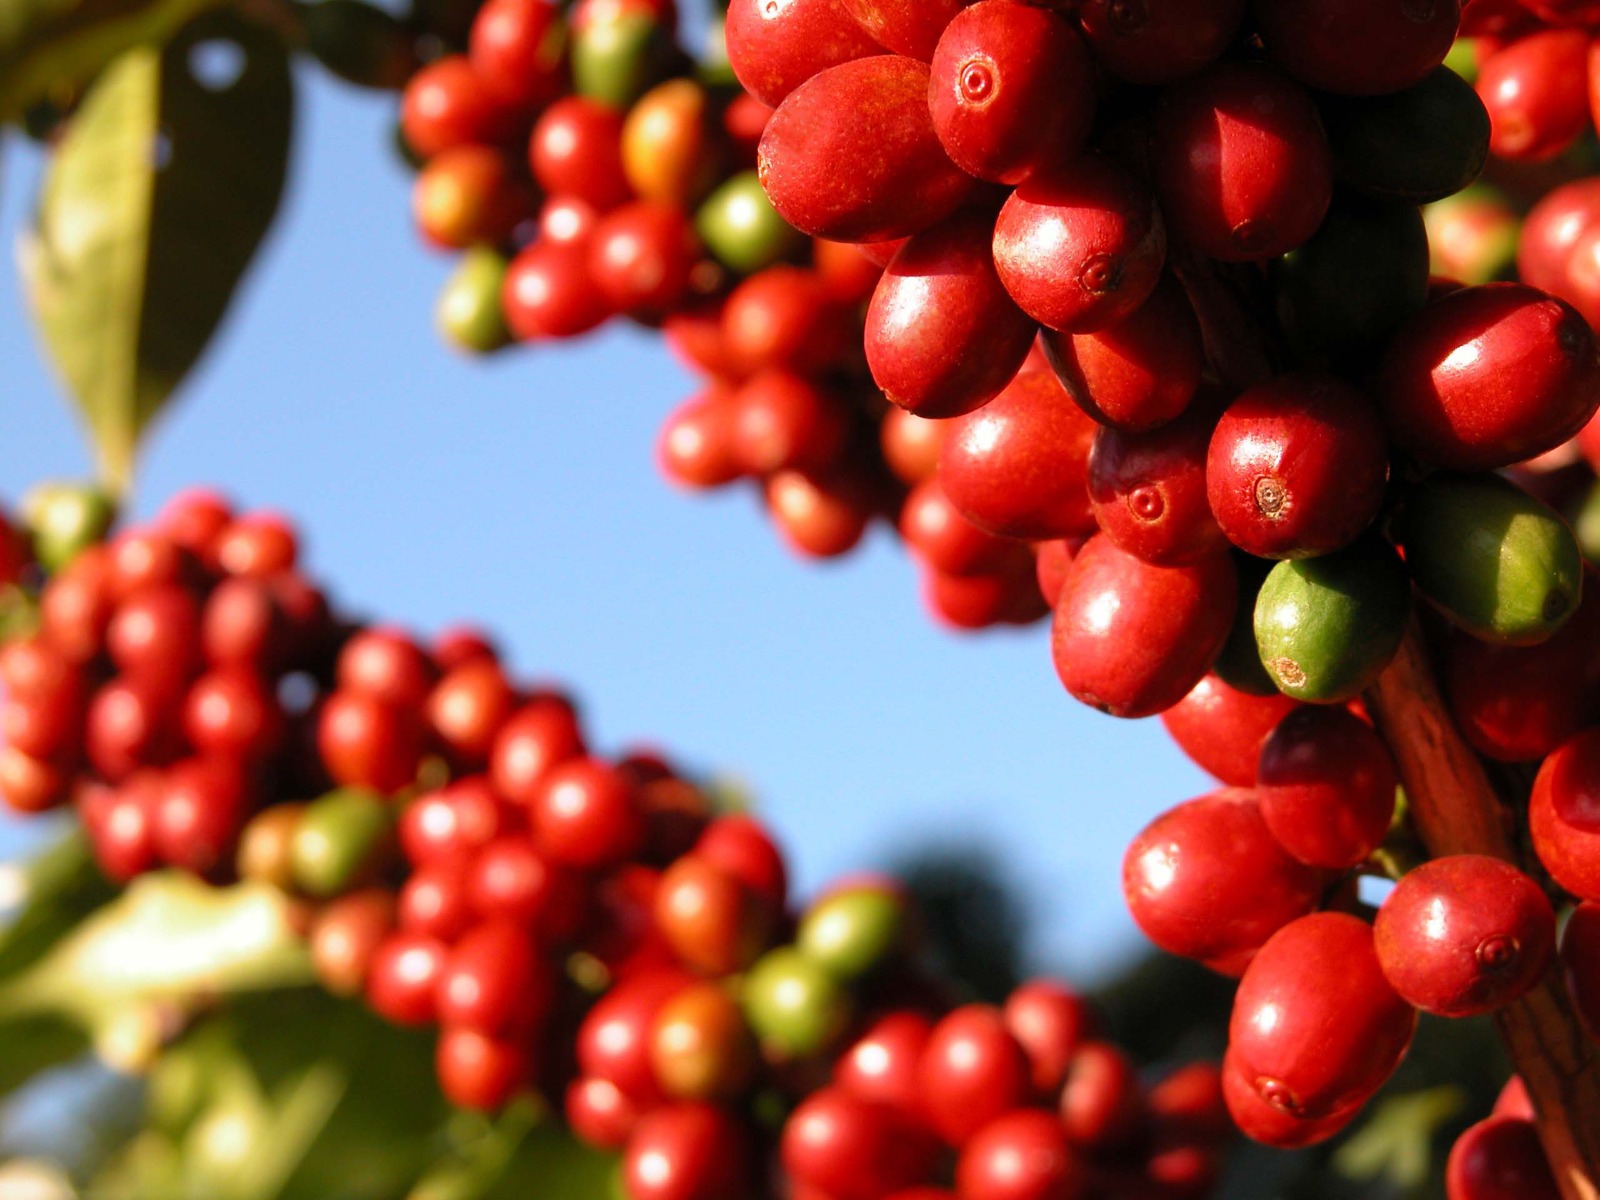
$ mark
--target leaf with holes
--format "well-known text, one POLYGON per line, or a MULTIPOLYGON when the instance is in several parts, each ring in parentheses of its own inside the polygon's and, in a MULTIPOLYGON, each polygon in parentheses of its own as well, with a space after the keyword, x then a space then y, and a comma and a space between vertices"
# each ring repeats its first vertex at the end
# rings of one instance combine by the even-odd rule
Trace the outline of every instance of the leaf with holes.
POLYGON ((7 0, 0 4, 0 120, 12 119, 39 100, 66 100, 123 51, 142 44, 161 44, 203 10, 220 6, 224 0, 7 0))
POLYGON ((118 491, 129 483, 138 439, 207 346, 277 210, 285 180, 294 98, 286 50, 272 34, 231 14, 217 13, 193 21, 164 51, 141 47, 118 58, 91 88, 56 153, 43 189, 35 227, 18 246, 32 310, 56 367, 86 422, 103 476, 118 491))

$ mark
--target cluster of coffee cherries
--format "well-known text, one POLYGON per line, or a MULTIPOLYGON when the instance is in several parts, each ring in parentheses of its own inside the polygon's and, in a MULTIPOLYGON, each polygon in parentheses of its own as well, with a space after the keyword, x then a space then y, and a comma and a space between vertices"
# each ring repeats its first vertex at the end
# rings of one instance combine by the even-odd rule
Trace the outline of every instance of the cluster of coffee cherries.
POLYGON ((21 813, 74 804, 102 869, 118 882, 166 866, 221 884, 243 879, 274 885, 292 900, 320 980, 399 1025, 437 1027, 438 1082, 454 1104, 493 1112, 523 1092, 544 1096, 586 1143, 620 1154, 621 1189, 632 1200, 750 1200, 776 1193, 827 1200, 1202 1197, 1213 1187, 1229 1125, 1217 1068, 1197 1063, 1148 1082, 1119 1048, 1097 1036, 1091 1006, 1064 984, 1035 979, 997 1006, 962 1002, 961 988, 938 970, 908 893, 885 876, 845 878, 797 913, 790 906, 785 858, 759 821, 721 811, 716 795, 648 748, 607 757, 592 751, 573 701, 558 688, 515 684, 482 634, 458 628, 425 645, 399 629, 343 619, 300 565, 296 529, 270 512, 238 513, 215 492, 179 495, 152 522, 102 536, 110 506, 58 493, 28 533, 0 524, 0 582, 30 602, 32 620, 0 647, 0 798, 21 813))

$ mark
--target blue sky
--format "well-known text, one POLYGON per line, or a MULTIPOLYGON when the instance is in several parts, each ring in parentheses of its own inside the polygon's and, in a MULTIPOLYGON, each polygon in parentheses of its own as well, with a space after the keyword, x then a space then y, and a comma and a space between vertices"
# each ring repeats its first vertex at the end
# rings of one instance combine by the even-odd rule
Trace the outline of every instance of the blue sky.
MULTIPOLYGON (((884 863, 916 845, 954 841, 992 849, 1031 905, 1037 962, 1091 979, 1139 946, 1120 899, 1120 859, 1127 840, 1157 812, 1209 786, 1153 722, 1119 722, 1075 705, 1053 677, 1046 627, 964 639, 940 631, 920 612, 911 563, 884 529, 841 565, 804 566, 779 545, 750 490, 686 497, 659 479, 651 456, 660 419, 694 385, 652 334, 618 326, 580 343, 513 351, 484 364, 455 356, 432 333, 432 304, 452 260, 424 249, 410 227, 408 179, 388 151, 393 102, 304 73, 291 191, 276 230, 219 340, 147 443, 135 510, 146 516, 185 484, 221 482, 245 505, 280 508, 299 519, 312 568, 346 610, 430 630, 469 617, 496 630, 520 673, 566 680, 584 700, 590 729, 604 748, 653 739, 695 766, 741 775, 793 854, 801 887, 811 891, 840 871, 884 863)), ((0 294, 0 497, 13 501, 38 478, 84 475, 89 459, 37 351, 13 271, 0 294)), ((13 141, 0 173, 0 237, 10 246, 30 206, 38 155, 13 141)), ((21 831, 0 821, 0 852, 15 852, 21 831)))

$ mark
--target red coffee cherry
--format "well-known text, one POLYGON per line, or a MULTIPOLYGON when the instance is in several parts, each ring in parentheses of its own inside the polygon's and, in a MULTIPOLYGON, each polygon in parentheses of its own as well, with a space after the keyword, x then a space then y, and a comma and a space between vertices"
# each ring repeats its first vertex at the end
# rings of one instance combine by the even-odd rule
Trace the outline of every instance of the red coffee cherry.
POLYGON ((620 772, 599 759, 583 758, 561 763, 546 774, 530 810, 535 843, 544 854, 559 864, 583 868, 600 868, 624 862, 640 847, 644 833, 644 823, 633 784, 620 772))
POLYGON ((1074 334, 1045 331, 1041 343, 1052 368, 1075 402, 1098 423, 1129 433, 1144 432, 1178 418, 1194 397, 1205 362, 1200 326, 1181 286, 1166 276, 1141 306, 1122 320, 1095 332, 1074 334))
POLYGON ((467 778, 419 797, 404 809, 398 821, 399 840, 407 859, 416 867, 440 864, 461 865, 468 861, 474 853, 498 836, 507 824, 506 812, 494 792, 482 778, 467 778))
POLYGON ((284 659, 288 634, 286 618, 278 603, 274 589, 265 582, 247 578, 231 578, 220 581, 205 602, 201 616, 200 639, 203 656, 212 666, 235 666, 260 672, 274 670, 284 659))
POLYGON ((214 563, 215 542, 234 517, 232 506, 224 495, 205 487, 191 487, 175 493, 163 506, 154 523, 165 535, 204 562, 214 563))
POLYGON ((922 1119, 922 1094, 919 1074, 921 1058, 934 1025, 928 1017, 913 1011, 894 1011, 878 1019, 838 1058, 833 1067, 833 1084, 856 1099, 889 1106, 911 1121, 920 1123, 922 1119))
POLYGON ((694 854, 737 878, 756 894, 762 897, 773 911, 783 912, 787 897, 787 871, 782 853, 759 821, 744 815, 728 815, 711 820, 694 845, 694 854))
POLYGON ((837 394, 787 370, 764 371, 745 383, 733 396, 732 453, 743 475, 766 475, 782 470, 824 469, 838 459, 847 443, 851 427, 849 411, 837 394))
POLYGON ((611 1082, 642 1110, 662 1102, 663 1098, 650 1061, 650 1032, 663 1005, 691 981, 678 971, 655 971, 633 976, 617 984, 600 999, 581 1022, 576 1041, 576 1057, 582 1075, 611 1082))
POLYGON ((1332 156, 1314 105, 1300 86, 1265 64, 1227 63, 1164 92, 1158 108, 1151 148, 1153 173, 1162 208, 1175 234, 1209 256, 1227 261, 1261 261, 1284 254, 1305 242, 1323 221, 1332 195, 1332 156))
POLYGON ((185 735, 193 747, 202 753, 222 755, 249 762, 265 760, 279 748, 285 735, 285 718, 274 691, 254 671, 233 669, 208 672, 191 685, 184 700, 183 719, 185 735))
POLYGON ((396 706, 420 708, 425 704, 437 680, 437 671, 427 655, 411 637, 395 628, 368 628, 356 633, 341 649, 336 668, 336 681, 339 688, 364 694, 396 706))
POLYGON ((1170 736, 1190 759, 1224 784, 1248 789, 1257 783, 1257 767, 1263 743, 1285 717, 1301 706, 1275 690, 1268 696, 1256 696, 1233 688, 1213 673, 1205 676, 1181 701, 1161 714, 1162 722, 1170 736))
POLYGON ((546 1017, 554 1001, 553 982, 526 930, 504 921, 484 923, 472 929, 453 946, 436 981, 435 1009, 439 1021, 448 1026, 469 1028, 488 1035, 500 1035, 537 1028, 546 1017))
POLYGON ((948 432, 953 426, 943 421, 919 417, 903 409, 892 407, 885 412, 880 429, 880 447, 886 464, 895 477, 907 485, 914 485, 932 477, 936 471, 940 450, 948 432))
POLYGON ((1524 161, 1545 161, 1565 151, 1590 125, 1588 85, 1589 35, 1585 30, 1547 29, 1516 39, 1491 54, 1480 68, 1475 87, 1491 118, 1490 152, 1501 158, 1524 161))
POLYGON ((864 346, 873 378, 889 400, 915 415, 933 418, 958 416, 986 404, 1008 384, 1022 366, 1038 330, 1034 321, 1013 303, 997 272, 991 245, 996 225, 985 213, 967 211, 913 237, 892 259, 876 287, 867 315, 864 346))
POLYGON ((1245 392, 1225 410, 1211 439, 1206 466, 1207 495, 1218 524, 1233 544, 1258 557, 1282 559, 1317 556, 1335 551, 1355 540, 1378 515, 1388 477, 1388 441, 1379 413, 1365 396, 1332 376, 1288 375, 1245 392))
POLYGON ((928 100, 935 130, 951 159, 971 176, 1014 186, 1033 174, 1065 164, 1082 149, 1092 126, 1096 100, 1090 61, 1082 38, 1068 19, 1048 10, 1006 0, 984 0, 959 12, 942 33, 933 57, 928 100))
POLYGON ((292 523, 278 513, 259 511, 239 516, 219 535, 216 545, 216 554, 219 565, 227 575, 267 579, 293 570, 298 557, 298 540, 292 523))
POLYGON ((1199 72, 1222 55, 1234 39, 1244 16, 1247 0, 1084 0, 1078 10, 1078 18, 1095 57, 1116 77, 1137 84, 1166 84, 1199 72))
POLYGON ((436 1020, 435 996, 437 980, 442 972, 449 952, 446 946, 434 939, 421 934, 397 931, 384 941, 373 957, 366 984, 367 1002, 379 1015, 396 1024, 421 1027, 436 1020))
POLYGON ((149 530, 131 529, 115 536, 106 546, 107 584, 114 599, 121 603, 142 591, 163 587, 185 587, 193 582, 196 565, 191 554, 171 538, 149 530))
POLYGON ((860 1099, 836 1087, 826 1087, 812 1093, 790 1114, 782 1133, 780 1153, 783 1168, 793 1180, 837 1200, 874 1200, 911 1186, 926 1177, 933 1164, 937 1148, 926 1130, 886 1105, 860 1099))
POLYGON ((200 662, 200 607, 192 591, 176 584, 156 584, 127 597, 118 605, 107 629, 106 642, 112 660, 127 677, 139 679, 161 694, 170 695, 181 690, 200 662))
POLYGON ((1600 178, 1590 177, 1566 183, 1547 192, 1528 213, 1520 230, 1517 254, 1517 274, 1528 285, 1572 301, 1573 297, 1565 292, 1568 263, 1577 240, 1600 216, 1600 178))
POLYGON ((1217 422, 1216 405, 1206 402, 1195 404, 1179 418, 1147 433, 1126 433, 1106 426, 1097 432, 1089 458, 1087 481, 1096 522, 1105 536, 1124 551, 1156 566, 1178 566, 1217 557, 1229 545, 1207 499, 1207 454, 1217 422))
POLYGON ((1503 283, 1462 289, 1433 302, 1403 326, 1392 342, 1376 380, 1376 394, 1394 441, 1425 463, 1456 470, 1494 469, 1532 458, 1566 441, 1582 428, 1600 403, 1600 360, 1593 331, 1568 304, 1521 284, 1503 283))
POLYGON ((103 546, 91 546, 77 556, 68 567, 51 578, 40 596, 40 629, 52 646, 73 663, 86 663, 103 650, 106 631, 114 611, 106 553, 103 546))
POLYGON ((507 104, 529 112, 547 104, 562 94, 567 36, 559 7, 547 0, 489 0, 477 12, 470 31, 469 56, 474 72, 507 104))
POLYGON ((453 762, 466 769, 476 769, 486 765, 498 734, 516 706, 517 698, 501 667, 493 659, 484 658, 464 663, 449 671, 433 689, 427 700, 426 715, 431 731, 453 762))
POLYGON ((833 370, 842 359, 852 354, 857 336, 856 317, 830 294, 822 277, 815 271, 782 263, 753 274, 731 292, 722 308, 718 329, 726 363, 721 373, 753 374, 769 368, 785 368, 810 377, 833 370))
POLYGON ((536 850, 525 833, 503 834, 484 845, 470 861, 467 876, 468 895, 475 912, 485 919, 503 919, 533 931, 538 937, 559 942, 573 937, 588 914, 591 897, 584 879, 573 871, 553 864, 536 850))
POLYGON ((1176 1069, 1153 1085, 1147 1095, 1147 1107, 1153 1121, 1171 1137, 1216 1143, 1227 1137, 1232 1127, 1225 1105, 1220 1065, 1209 1062, 1195 1062, 1176 1069))
POLYGON ((568 1086, 565 1097, 564 1112, 567 1125, 580 1140, 598 1149, 619 1150, 624 1147, 641 1114, 635 1104, 615 1085, 604 1079, 576 1079, 568 1086))
POLYGON ((1154 567, 1123 551, 1101 535, 1090 539, 1075 557, 1056 606, 1051 648, 1057 672, 1067 690, 1079 700, 1117 717, 1153 716, 1178 702, 1205 674, 1220 650, 1232 624, 1237 588, 1231 559, 1221 553, 1181 567, 1154 567))
POLYGON ((752 1185, 748 1134, 732 1114, 709 1104, 690 1102, 675 1104, 640 1117, 629 1137, 621 1173, 628 1200, 743 1200, 752 1185))
POLYGON ((526 805, 532 802, 546 773, 557 764, 583 756, 585 748, 580 721, 572 705, 560 699, 536 699, 522 706, 500 726, 491 751, 490 774, 496 790, 512 803, 526 805))
POLYGON ((1303 1148, 1328 1140, 1347 1127, 1360 1110, 1359 1104, 1326 1117, 1303 1120, 1275 1106, 1262 1097, 1230 1051, 1224 1060, 1222 1079, 1223 1094, 1229 1115, 1240 1131, 1257 1142, 1283 1149, 1303 1148))
POLYGON ((737 409, 729 392, 719 386, 713 386, 684 402, 667 417, 662 426, 657 445, 656 459, 662 473, 673 484, 695 490, 722 487, 740 478, 744 472, 733 450, 733 431, 737 409))
POLYGON ((1095 1152, 1127 1147, 1140 1134, 1145 1114, 1143 1092, 1135 1066, 1119 1048, 1109 1042, 1093 1041, 1084 1043, 1071 1059, 1057 1106, 1060 1124, 1072 1144, 1095 1152))
POLYGON ((1093 332, 1124 320, 1146 301, 1160 280, 1166 254, 1166 232, 1161 213, 1145 186, 1110 160, 1087 155, 1058 170, 1028 178, 1007 200, 996 223, 993 248, 995 265, 1003 285, 1023 311, 1046 327, 1071 333, 1093 332))
POLYGON ((1534 1122, 1509 1116, 1493 1116, 1472 1126, 1459 1137, 1451 1150, 1446 1167, 1446 1193, 1449 1200, 1557 1200, 1561 1193, 1556 1184, 1534 1122))
POLYGON ((614 311, 645 317, 658 316, 679 304, 688 292, 693 267, 701 252, 690 218, 678 207, 652 201, 636 201, 613 210, 598 223, 588 247, 588 267, 593 284, 614 311))
POLYGON ((837 241, 880 241, 915 234, 954 213, 968 197, 975 183, 948 159, 934 131, 927 105, 929 70, 925 64, 893 55, 879 55, 829 67, 794 90, 775 111, 761 139, 758 167, 763 185, 776 210, 792 225, 810 235, 837 241), (848 180, 841 179, 837 167, 842 161, 855 164, 848 180))
POLYGON ((1040 597, 1032 571, 1032 557, 1025 547, 1018 546, 1008 562, 989 572, 973 575, 952 575, 930 568, 922 570, 920 592, 926 611, 941 624, 959 631, 980 630, 1001 624, 1028 625, 1047 615, 1049 610, 1040 597))
POLYGON ((722 983, 708 981, 689 985, 665 1003, 657 1015, 650 1034, 650 1060, 657 1080, 664 1092, 675 1099, 694 1100, 736 1099, 748 1084, 756 1061, 755 1042, 737 1001, 722 983))
POLYGON ((1253 11, 1261 38, 1271 56, 1304 84, 1320 90, 1348 95, 1369 96, 1394 93, 1420 82, 1443 61, 1457 33, 1460 0, 1421 0, 1415 4, 1382 0, 1255 0, 1253 11))
POLYGON ((1558 884, 1580 899, 1600 901, 1600 726, 1576 735, 1546 757, 1534 782, 1529 810, 1529 829, 1537 856, 1558 884))
POLYGON ((1202 961, 1225 973, 1240 974, 1254 953, 1282 927, 1314 910, 1321 893, 1322 874, 1290 857, 1270 834, 1253 793, 1242 789, 1227 789, 1181 804, 1155 820, 1131 842, 1124 861, 1123 892, 1133 919, 1155 944, 1170 953, 1202 961))
POLYGON ((768 511, 785 543, 803 557, 830 558, 845 554, 858 544, 873 513, 870 497, 858 479, 846 474, 819 475, 795 471, 782 471, 765 480, 764 496, 768 511))
POLYGON ((395 928, 395 902, 392 894, 380 887, 348 894, 330 902, 314 918, 308 940, 312 964, 320 983, 336 996, 357 996, 364 991, 378 948, 395 928))
POLYGON ((1300 1119, 1318 1119, 1342 1113, 1371 1096, 1390 1075, 1407 1050, 1417 1022, 1417 1011, 1394 991, 1379 966, 1371 928, 1357 918, 1337 913, 1317 913, 1297 919, 1275 934, 1256 955, 1240 982, 1229 1027, 1230 1053, 1249 1084, 1270 1105, 1300 1119))
POLYGON ((531 1066, 526 1046, 519 1040, 496 1037, 473 1028, 458 1027, 442 1030, 436 1046, 435 1067, 441 1090, 447 1100, 460 1107, 493 1113, 503 1107, 520 1088, 527 1084, 531 1066))
POLYGON ((162 777, 151 793, 151 826, 156 852, 165 863, 205 875, 227 863, 253 800, 243 772, 236 763, 221 759, 188 759, 176 765, 162 777))
POLYGON ((523 117, 519 110, 496 95, 464 55, 444 57, 420 69, 407 85, 402 98, 401 127, 406 144, 424 160, 459 145, 503 146, 515 140, 523 117))
POLYGON ((85 716, 84 746, 90 763, 104 779, 120 783, 140 767, 164 765, 174 760, 182 750, 176 698, 165 696, 141 680, 117 678, 99 689, 91 700, 85 716))
POLYGON ((680 858, 663 873, 655 898, 654 914, 656 926, 683 964, 710 975, 732 974, 747 967, 767 948, 777 914, 765 901, 734 876, 696 853, 680 858))
POLYGON ((993 572, 1006 563, 1017 548, 1014 543, 986 532, 969 521, 956 509, 934 479, 912 490, 901 510, 899 530, 908 548, 934 570, 951 575, 969 576, 993 572))
POLYGON ((931 59, 942 32, 961 8, 972 0, 843 0, 845 6, 874 41, 896 54, 927 61, 931 59))
POLYGON ((621 161, 622 113, 586 96, 568 95, 554 102, 536 122, 530 142, 530 166, 535 179, 547 194, 575 197, 584 201, 602 214, 626 202, 632 195, 621 161))
POLYGON ((1030 1063, 1032 1084, 1036 1094, 1047 1095, 1058 1092, 1066 1077, 1073 1056, 1094 1027, 1095 1021, 1088 1002, 1065 984, 1050 979, 1036 979, 1023 984, 1012 992, 1003 1006, 1003 1018, 1008 1030, 1023 1048, 1030 1063))
POLYGON ((973 1004, 956 1009, 935 1024, 923 1052, 919 1068, 924 1110, 930 1127, 951 1146, 961 1146, 991 1120, 1025 1103, 1031 1095, 1031 1068, 1023 1048, 1007 1028, 1003 1013, 992 1006, 973 1004))
POLYGON ((1510 864, 1482 855, 1456 855, 1433 860, 1408 872, 1381 905, 1374 929, 1378 961, 1391 985, 1410 1003, 1435 1015, 1461 1017, 1490 1012, 1526 994, 1542 978, 1555 948, 1555 913, 1537 884, 1510 864))
POLYGON ((412 711, 387 704, 366 695, 339 690, 330 695, 319 712, 316 745, 330 777, 338 784, 369 787, 387 794, 414 783, 423 751, 425 738, 423 726, 412 711))
POLYGON ((1086 485, 1087 465, 1097 426, 1070 401, 1050 372, 1025 366, 995 398, 978 410, 942 426, 943 438, 937 457, 939 485, 960 512, 980 528, 1006 538, 1049 539, 1087 534, 1094 528, 1086 485))
POLYGON ((1354 867, 1367 858, 1388 833, 1396 802, 1397 772, 1386 746, 1370 726, 1340 707, 1306 706, 1285 715, 1262 744, 1256 780, 1262 815, 1275 838, 1292 856, 1310 865, 1336 870, 1354 867))
POLYGON ((508 267, 502 287, 501 305, 508 330, 520 340, 575 337, 591 331, 615 313, 612 305, 600 290, 590 272, 588 248, 593 239, 569 242, 536 241, 519 252, 508 267))
POLYGON ((1047 1111, 1020 1108, 988 1123, 963 1146, 955 1171, 959 1196, 973 1200, 1076 1200, 1090 1191, 1090 1167, 1074 1152, 1060 1124, 1047 1111))
POLYGON ((467 145, 450 148, 427 162, 413 183, 412 209, 417 228, 426 242, 438 249, 463 250, 477 243, 501 245, 509 241, 518 224, 532 216, 537 202, 530 185, 516 174, 506 154, 493 148, 467 145))
POLYGON ((453 943, 471 928, 476 916, 469 894, 467 872, 462 864, 436 864, 419 868, 407 877, 394 901, 394 922, 399 928, 424 934, 446 943, 453 943))
MULTIPOLYGON (((1600 1040, 1600 905, 1585 901, 1576 907, 1570 915, 1563 930, 1560 950, 1568 993, 1591 1039, 1600 1040)), ((1522 1098, 1528 1110, 1524 1115, 1532 1117, 1531 1104, 1526 1104, 1526 1090, 1523 1086, 1522 1098)), ((1520 1086, 1520 1077, 1513 1077, 1513 1082, 1520 1086)), ((1508 1108, 1516 1102, 1508 1101, 1508 1108)), ((1497 1103, 1496 1112, 1502 1111, 1497 1103)))
POLYGON ((775 108, 794 90, 819 72, 844 62, 881 53, 880 48, 850 14, 843 0, 732 0, 725 16, 725 34, 729 64, 742 86, 762 104, 775 108))

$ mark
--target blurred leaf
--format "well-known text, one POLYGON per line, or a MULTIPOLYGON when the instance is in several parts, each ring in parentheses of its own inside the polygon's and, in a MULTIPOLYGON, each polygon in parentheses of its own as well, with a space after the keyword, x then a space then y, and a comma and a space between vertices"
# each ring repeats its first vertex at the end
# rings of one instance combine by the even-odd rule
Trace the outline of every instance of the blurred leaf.
POLYGON ((94 84, 55 155, 45 183, 35 230, 18 247, 34 314, 57 368, 89 428, 103 477, 116 490, 126 490, 139 436, 201 355, 274 217, 286 175, 294 96, 286 51, 274 35, 230 13, 216 13, 192 22, 163 52, 144 46, 122 55, 94 84))
POLYGON ((997 858, 979 846, 954 849, 932 847, 911 853, 894 871, 917 902, 928 945, 945 970, 982 1000, 1000 1002, 1022 980, 1021 950, 1028 922, 1021 903, 997 858))
POLYGON ((1433 1139, 1438 1129, 1463 1109, 1466 1098, 1461 1087, 1443 1086, 1424 1091, 1388 1097, 1377 1104, 1358 1132, 1340 1148, 1334 1159, 1335 1168, 1350 1178, 1361 1180, 1385 1179, 1401 1190, 1417 1189, 1430 1178, 1433 1139))
POLYGON ((198 13, 220 4, 224 0, 6 0, 0 7, 0 121, 16 118, 37 101, 53 98, 82 86, 122 52, 142 43, 160 43, 198 13))
POLYGON ((106 904, 116 893, 94 863, 86 837, 76 829, 36 855, 24 861, 0 863, 0 965, 0 979, 11 977, 33 963, 89 914, 106 904))

